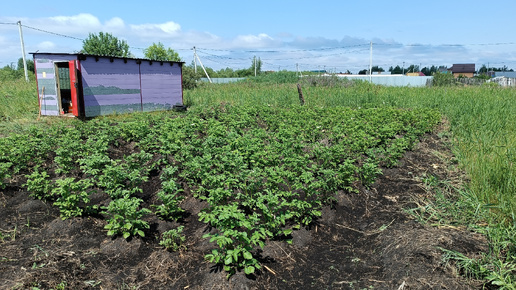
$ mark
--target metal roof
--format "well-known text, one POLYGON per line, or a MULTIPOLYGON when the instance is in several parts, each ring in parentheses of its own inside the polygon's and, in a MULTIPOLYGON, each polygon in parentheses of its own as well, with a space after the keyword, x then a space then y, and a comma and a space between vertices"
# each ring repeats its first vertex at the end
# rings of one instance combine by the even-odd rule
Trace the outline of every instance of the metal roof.
POLYGON ((474 73, 475 71, 475 65, 474 63, 472 64, 453 64, 451 68, 449 69, 453 72, 451 73, 474 73))
POLYGON ((111 56, 107 56, 91 54, 77 53, 58 53, 38 52, 31 52, 30 54, 34 56, 39 55, 65 55, 77 57, 79 59, 89 57, 101 58, 116 59, 142 61, 156 62, 171 63, 176 63, 183 64, 186 62, 180 61, 181 62, 175 61, 167 61, 155 60, 144 58, 125 57, 111 56))

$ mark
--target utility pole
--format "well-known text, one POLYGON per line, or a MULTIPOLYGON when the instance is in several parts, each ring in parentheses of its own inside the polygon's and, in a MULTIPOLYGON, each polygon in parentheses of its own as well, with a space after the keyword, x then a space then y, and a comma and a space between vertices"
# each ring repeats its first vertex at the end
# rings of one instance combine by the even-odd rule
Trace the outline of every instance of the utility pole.
POLYGON ((195 50, 195 46, 194 48, 194 55, 199 62, 205 73, 205 74, 207 77, 210 83, 212 83, 212 81, 207 72, 200 59, 196 53, 195 50))
POLYGON ((22 57, 23 61, 25 78, 27 82, 29 81, 27 68, 25 48, 24 45, 22 29, 21 22, 22 21, 18 21, 17 23, 19 27, 20 41, 21 41, 22 57))
POLYGON ((196 48, 194 45, 193 49, 194 53, 193 59, 194 57, 194 71, 196 75, 197 72, 197 59, 196 61, 197 56, 196 52, 196 48))

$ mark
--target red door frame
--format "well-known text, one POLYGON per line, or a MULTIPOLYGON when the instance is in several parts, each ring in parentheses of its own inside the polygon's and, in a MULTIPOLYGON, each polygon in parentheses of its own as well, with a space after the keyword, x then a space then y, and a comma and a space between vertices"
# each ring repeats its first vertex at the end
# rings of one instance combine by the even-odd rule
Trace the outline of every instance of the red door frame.
POLYGON ((79 87, 77 69, 78 61, 76 60, 70 60, 69 63, 70 82, 71 94, 72 110, 72 114, 77 117, 79 117, 79 97, 78 99, 79 93, 78 91, 79 87))

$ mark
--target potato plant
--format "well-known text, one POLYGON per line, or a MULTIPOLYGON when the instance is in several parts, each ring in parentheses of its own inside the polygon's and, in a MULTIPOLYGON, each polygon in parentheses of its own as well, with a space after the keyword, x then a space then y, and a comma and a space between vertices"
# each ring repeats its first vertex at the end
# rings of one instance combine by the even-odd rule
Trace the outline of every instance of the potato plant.
MULTIPOLYGON (((27 177, 26 188, 36 198, 54 198, 63 218, 83 215, 94 207, 89 203, 89 193, 96 191, 111 199, 110 204, 102 210, 107 220, 106 230, 109 236, 120 235, 124 238, 143 236, 150 225, 142 218, 152 213, 162 219, 179 219, 182 215, 181 203, 185 198, 184 188, 188 188, 193 197, 206 202, 207 206, 199 214, 199 219, 214 229, 204 236, 218 247, 205 257, 210 262, 222 265, 229 275, 241 270, 250 275, 262 268, 255 255, 270 239, 281 239, 289 241, 293 230, 313 224, 321 216, 322 208, 333 201, 338 191, 356 192, 358 183, 368 186, 374 182, 382 167, 395 165, 399 157, 416 142, 421 134, 430 131, 441 118, 434 110, 420 109, 404 110, 386 107, 354 109, 343 107, 294 106, 289 108, 276 108, 269 106, 232 106, 227 104, 194 108, 186 113, 178 115, 140 114, 120 119, 100 118, 86 122, 73 122, 71 127, 64 123, 47 129, 31 129, 29 134, 16 134, 0 140, 0 177, 4 184, 21 172, 27 177), (142 207, 143 186, 151 177, 151 172, 160 178, 160 187, 156 189, 154 203, 149 205, 154 211, 142 207)), ((179 232, 173 232, 163 240, 164 246, 174 248, 179 232)))
POLYGON ((60 208, 61 218, 64 220, 73 217, 81 216, 86 213, 91 213, 96 210, 98 206, 89 204, 90 200, 89 196, 94 192, 91 188, 93 182, 89 179, 76 180, 73 178, 67 177, 69 178, 60 179, 56 180, 56 186, 52 191, 52 195, 56 197, 56 201, 52 204, 60 208))
POLYGON ((139 209, 142 200, 134 197, 130 198, 124 197, 126 198, 115 199, 105 208, 104 214, 108 215, 108 223, 104 228, 108 230, 107 235, 111 236, 120 234, 126 239, 132 236, 138 235, 144 238, 145 234, 142 230, 149 229, 149 224, 141 218, 144 216, 151 213, 150 209, 143 208, 139 209))
POLYGON ((181 234, 184 228, 184 226, 179 226, 178 228, 167 231, 162 234, 162 239, 159 244, 167 249, 172 251, 185 250, 187 249, 185 244, 186 238, 185 236, 181 234))
POLYGON ((160 218, 165 219, 178 219, 184 211, 179 205, 184 198, 181 194, 183 190, 179 187, 175 179, 174 174, 178 171, 177 167, 173 167, 169 166, 164 169, 161 177, 162 183, 162 190, 157 193, 158 198, 163 203, 156 205, 152 205, 156 210, 155 212, 160 218))
POLYGON ((37 198, 37 199, 50 200, 52 199, 52 183, 48 174, 44 169, 40 171, 37 167, 32 174, 26 176, 28 181, 24 185, 30 193, 30 196, 37 198))

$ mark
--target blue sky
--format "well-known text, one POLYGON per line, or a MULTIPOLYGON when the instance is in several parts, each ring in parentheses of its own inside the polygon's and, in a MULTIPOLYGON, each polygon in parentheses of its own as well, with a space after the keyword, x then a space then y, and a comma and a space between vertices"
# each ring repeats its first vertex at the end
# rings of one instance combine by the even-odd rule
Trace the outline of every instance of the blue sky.
POLYGON ((101 1, 93 0, 78 2, 56 0, 46 1, 17 1, 3 2, 0 14, 0 66, 9 65, 21 56, 20 41, 16 21, 22 21, 26 52, 78 52, 82 46, 82 40, 90 33, 107 32, 127 41, 135 57, 143 57, 143 49, 157 41, 177 51, 186 63, 191 64, 193 57, 192 47, 196 46, 199 57, 205 65, 217 69, 229 67, 235 69, 250 67, 252 56, 260 57, 264 70, 295 70, 298 65, 301 70, 325 69, 338 72, 349 70, 354 73, 369 66, 370 50, 369 43, 373 41, 373 63, 387 70, 390 66, 415 64, 420 66, 443 65, 450 66, 454 63, 476 63, 477 69, 483 64, 496 67, 506 66, 516 70, 516 39, 514 14, 516 10, 516 0, 500 0, 491 2, 474 0, 392 1, 383 0, 327 1, 268 1, 101 1))

